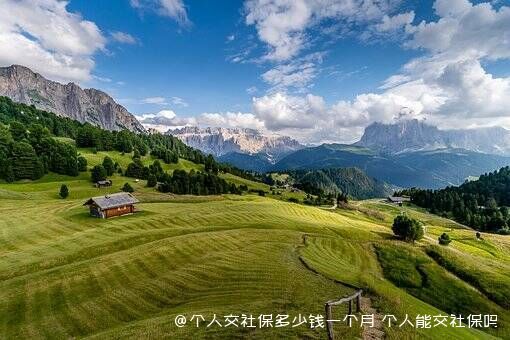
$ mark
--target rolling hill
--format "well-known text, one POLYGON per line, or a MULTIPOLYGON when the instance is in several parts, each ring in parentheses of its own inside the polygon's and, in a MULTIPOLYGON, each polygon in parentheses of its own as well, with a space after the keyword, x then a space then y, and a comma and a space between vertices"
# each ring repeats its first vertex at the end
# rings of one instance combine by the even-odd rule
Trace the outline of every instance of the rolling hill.
MULTIPOLYGON (((206 197, 160 194, 141 182, 130 181, 140 202, 134 215, 105 220, 91 218, 82 203, 89 197, 103 194, 109 190, 93 188, 87 176, 73 177, 49 174, 39 180, 0 184, 0 229, 2 233, 0 256, 0 300, 1 338, 211 338, 247 337, 252 338, 326 338, 325 328, 308 326, 275 328, 197 327, 188 320, 194 315, 202 315, 209 323, 214 315, 276 313, 290 314, 292 318, 300 314, 322 314, 325 301, 351 293, 354 285, 365 290, 363 305, 370 304, 379 318, 384 314, 393 314, 401 320, 406 315, 424 315, 485 313, 498 315, 498 328, 481 329, 438 327, 428 329, 381 327, 387 338, 408 338, 412 337, 473 339, 508 338, 510 330, 510 314, 498 294, 507 294, 510 284, 507 276, 510 245, 508 238, 496 235, 483 235, 483 242, 476 241, 473 232, 449 221, 410 207, 401 208, 427 225, 427 237, 414 247, 392 239, 391 222, 400 208, 375 201, 358 201, 349 209, 328 210, 280 201, 268 197, 227 195, 206 197), (473 283, 451 274, 438 257, 478 279, 473 283), (435 239, 446 230, 454 240, 448 248, 438 248, 435 239), (69 185, 70 197, 64 200, 58 198, 58 189, 61 183, 69 185), (185 315, 189 322, 184 328, 176 327, 174 321, 177 315, 185 315)), ((361 338, 364 330, 339 323, 334 328, 337 338, 361 338)), ((117 190, 125 180, 115 175, 113 190, 117 190)), ((347 310, 335 308, 335 316, 341 318, 347 310)), ((93 166, 93 155, 85 154, 93 166)))

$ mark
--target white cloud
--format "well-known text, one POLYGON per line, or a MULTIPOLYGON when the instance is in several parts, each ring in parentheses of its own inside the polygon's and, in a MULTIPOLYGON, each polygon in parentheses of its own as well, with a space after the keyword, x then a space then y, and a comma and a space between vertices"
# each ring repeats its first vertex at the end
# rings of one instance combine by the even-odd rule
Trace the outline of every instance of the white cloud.
POLYGON ((258 88, 256 86, 252 86, 248 88, 247 87, 246 91, 249 95, 253 95, 257 93, 258 92, 258 88))
POLYGON ((172 105, 173 104, 182 107, 188 107, 189 105, 183 98, 177 97, 175 96, 171 98, 172 105))
POLYGON ((0 64, 4 65, 17 64, 22 64, 52 79, 62 81, 85 81, 91 79, 91 71, 94 66, 93 56, 97 51, 105 50, 106 39, 94 22, 85 20, 78 14, 67 11, 67 1, 49 0, 2 0, 0 4, 0 45, 2 49, 0 56, 0 64))
POLYGON ((389 18, 388 16, 400 5, 401 0, 352 0, 348 1, 342 0, 247 0, 245 4, 246 16, 246 24, 255 26, 259 39, 267 45, 269 49, 264 58, 270 60, 279 62, 288 60, 294 57, 306 47, 310 40, 306 31, 328 19, 348 25, 356 25, 377 24, 386 17, 387 24, 380 28, 388 28, 403 22, 409 22, 410 14, 389 18))
POLYGON ((171 18, 175 20, 180 26, 184 27, 188 27, 192 24, 188 17, 187 10, 182 0, 130 0, 131 6, 139 10, 149 10, 154 11, 158 14, 162 16, 166 16, 171 18))
POLYGON ((355 135, 338 133, 347 129, 361 133, 363 127, 374 121, 389 122, 404 118, 420 118, 444 128, 456 128, 470 126, 480 126, 497 123, 510 127, 510 77, 491 75, 484 67, 484 62, 510 58, 510 7, 502 6, 498 9, 487 3, 473 5, 467 1, 454 1, 438 0, 433 4, 439 20, 412 25, 411 15, 398 18, 394 25, 390 18, 382 20, 382 25, 375 28, 384 31, 403 27, 407 38, 406 47, 424 50, 424 55, 411 60, 403 66, 401 72, 390 77, 379 87, 382 92, 360 94, 351 101, 340 101, 328 107, 322 105, 313 110, 308 109, 305 99, 283 95, 258 98, 253 110, 264 122, 267 128, 276 130, 295 129, 294 134, 310 141, 335 140, 345 141, 355 135), (262 110, 256 111, 262 103, 262 110))
POLYGON ((264 130, 264 126, 263 122, 251 113, 232 112, 216 113, 203 113, 195 117, 178 117, 173 110, 162 110, 157 113, 138 116, 138 118, 143 125, 147 128, 153 128, 161 132, 165 132, 170 129, 185 126, 216 127, 222 127, 235 128, 244 127, 262 130, 264 130))
POLYGON ((109 33, 114 41, 124 44, 134 45, 138 44, 138 40, 136 38, 129 34, 124 32, 117 31, 109 33))
POLYGON ((141 100, 141 103, 146 104, 154 104, 163 105, 167 105, 167 99, 163 97, 149 97, 141 100))

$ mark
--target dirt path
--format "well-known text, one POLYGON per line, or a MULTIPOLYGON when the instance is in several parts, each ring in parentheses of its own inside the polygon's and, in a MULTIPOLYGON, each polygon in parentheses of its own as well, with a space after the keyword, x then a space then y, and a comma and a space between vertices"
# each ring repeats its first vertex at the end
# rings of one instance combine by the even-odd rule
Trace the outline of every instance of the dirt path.
POLYGON ((372 306, 371 299, 365 296, 361 298, 361 310, 364 315, 374 315, 374 327, 363 327, 362 336, 363 340, 374 340, 385 339, 384 327, 383 326, 382 315, 372 306))

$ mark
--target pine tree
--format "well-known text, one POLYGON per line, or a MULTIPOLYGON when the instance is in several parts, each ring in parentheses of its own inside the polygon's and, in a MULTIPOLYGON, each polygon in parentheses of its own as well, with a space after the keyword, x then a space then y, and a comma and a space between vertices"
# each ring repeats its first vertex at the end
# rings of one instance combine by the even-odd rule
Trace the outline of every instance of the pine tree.
POLYGON ((68 187, 64 184, 62 184, 60 188, 59 196, 63 199, 67 198, 69 194, 69 192, 68 187))

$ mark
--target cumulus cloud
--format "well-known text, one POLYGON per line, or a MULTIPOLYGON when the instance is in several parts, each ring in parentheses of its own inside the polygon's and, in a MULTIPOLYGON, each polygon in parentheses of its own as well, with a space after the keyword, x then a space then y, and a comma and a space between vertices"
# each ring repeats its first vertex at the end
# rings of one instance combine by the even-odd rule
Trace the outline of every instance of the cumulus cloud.
MULTIPOLYGON (((358 38, 365 41, 373 37, 392 36, 405 29, 414 19, 414 12, 410 12, 393 15, 400 5, 401 0, 247 0, 245 4, 246 24, 256 28, 258 39, 268 48, 259 61, 269 61, 277 64, 263 74, 262 78, 270 87, 270 92, 294 90, 302 92, 308 87, 313 86, 312 82, 320 71, 321 58, 315 59, 316 53, 307 53, 308 48, 316 44, 324 38, 335 39, 352 34, 358 28, 362 27, 363 34, 358 34, 358 38)), ((240 57, 231 60, 237 61, 240 57)))
MULTIPOLYGON (((295 97, 282 92, 254 99, 253 111, 268 130, 286 131, 308 142, 330 140, 347 141, 359 136, 365 126, 375 121, 388 122, 412 118, 424 119, 443 128, 457 128, 461 126, 479 126, 497 123, 510 127, 510 77, 496 76, 488 72, 484 66, 486 62, 510 58, 510 7, 504 5, 497 8, 490 3, 473 4, 465 0, 435 0, 433 7, 439 19, 413 24, 415 14, 411 12, 390 16, 383 14, 379 23, 370 28, 376 32, 400 32, 404 47, 424 51, 423 55, 407 62, 398 73, 388 77, 379 88, 380 92, 359 94, 352 100, 342 100, 327 106, 321 97, 310 95, 295 97)), ((292 73, 299 79, 300 68, 291 69, 278 65, 262 77, 279 90, 292 85, 292 73)))
POLYGON ((2 49, 0 56, 0 64, 4 65, 17 64, 25 65, 49 78, 61 81, 85 81, 91 79, 91 71, 94 66, 93 56, 97 51, 105 50, 106 39, 95 23, 85 20, 78 14, 69 12, 67 8, 68 1, 48 0, 2 0, 0 4, 0 45, 2 49))
POLYGON ((246 24, 255 26, 259 39, 268 46, 268 51, 264 57, 265 59, 279 62, 288 60, 297 55, 310 41, 306 31, 327 19, 351 25, 377 24, 385 17, 386 23, 380 28, 394 28, 397 24, 408 23, 415 16, 408 14, 391 18, 387 17, 397 8, 401 1, 397 0, 353 0, 349 1, 337 0, 247 0, 245 4, 246 16, 246 24))
POLYGON ((138 116, 139 121, 147 128, 152 128, 164 133, 170 129, 186 126, 213 127, 242 128, 250 128, 264 130, 264 123, 253 114, 251 113, 232 112, 216 113, 203 113, 197 116, 177 116, 173 110, 166 109, 156 113, 146 114, 138 116))
POLYGON ((144 10, 148 10, 153 11, 162 16, 170 17, 176 21, 180 26, 184 27, 188 27, 192 24, 188 17, 187 10, 182 0, 130 0, 130 3, 133 8, 144 11, 144 10))

